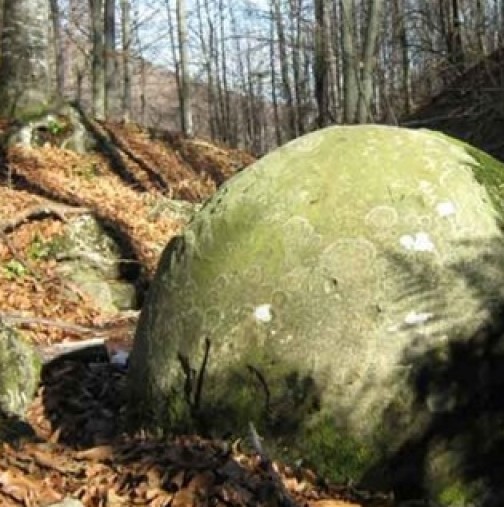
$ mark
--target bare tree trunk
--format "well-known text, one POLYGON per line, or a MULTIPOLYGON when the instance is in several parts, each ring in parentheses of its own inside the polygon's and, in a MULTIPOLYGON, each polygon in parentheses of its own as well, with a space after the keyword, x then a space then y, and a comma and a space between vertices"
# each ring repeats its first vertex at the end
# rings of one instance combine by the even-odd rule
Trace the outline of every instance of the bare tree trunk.
POLYGON ((302 113, 304 97, 302 81, 302 65, 301 61, 302 57, 302 35, 301 16, 302 0, 289 0, 290 10, 289 15, 292 20, 290 24, 291 26, 291 44, 293 47, 291 52, 293 81, 293 114, 295 115, 297 128, 296 135, 302 135, 305 131, 304 118, 302 113))
POLYGON ((356 56, 356 49, 354 46, 354 21, 355 17, 354 0, 340 0, 342 32, 342 39, 343 61, 344 99, 343 122, 350 124, 355 123, 357 116, 357 108, 359 96, 358 86, 356 56))
POLYGON ((439 0, 439 7, 441 31, 444 38, 449 61, 455 69, 451 69, 450 75, 453 74, 453 70, 457 71, 461 71, 465 60, 462 40, 461 25, 458 0, 439 0))
POLYGON ((295 138, 297 134, 296 121, 293 99, 289 75, 289 70, 284 29, 283 24, 279 0, 273 0, 273 12, 277 31, 278 39, 279 52, 283 93, 286 103, 288 119, 288 136, 290 139, 295 138))
POLYGON ((221 76, 222 93, 221 94, 221 116, 226 139, 230 144, 234 146, 236 145, 235 132, 231 129, 230 112, 230 94, 228 84, 228 77, 227 58, 225 40, 225 20, 224 16, 225 10, 223 0, 218 0, 219 20, 219 31, 220 53, 221 51, 220 59, 221 67, 219 72, 221 76))
POLYGON ((52 20, 54 49, 56 66, 56 82, 57 92, 60 96, 64 96, 65 80, 65 68, 64 55, 62 41, 61 19, 59 6, 58 4, 58 0, 50 0, 51 22, 52 20))
POLYGON ((177 94, 179 105, 179 110, 180 130, 182 130, 182 109, 181 105, 183 101, 182 94, 182 81, 180 69, 179 53, 177 44, 175 24, 174 23, 169 0, 165 0, 166 11, 168 23, 168 30, 170 41, 170 46, 175 72, 175 77, 177 94))
POLYGON ((401 52, 401 89, 403 100, 403 111, 405 115, 409 115, 411 112, 411 88, 410 67, 410 63, 408 47, 408 37, 405 22, 405 17, 404 0, 394 0, 394 4, 397 20, 398 40, 401 52))
POLYGON ((188 43, 187 32, 186 9, 185 0, 177 0, 176 4, 177 10, 177 18, 180 68, 181 89, 180 100, 181 98, 180 107, 182 132, 189 137, 193 136, 193 127, 190 84, 189 78, 188 61, 188 43))
POLYGON ((253 111, 254 105, 252 81, 251 79, 252 68, 250 56, 251 49, 248 41, 246 53, 247 73, 245 67, 243 60, 243 50, 237 20, 233 9, 231 7, 230 12, 231 35, 234 41, 235 47, 238 74, 239 78, 240 94, 239 100, 241 113, 241 120, 239 124, 241 128, 236 128, 236 138, 241 137, 244 141, 245 147, 252 150, 253 140, 253 111))
POLYGON ((128 123, 131 120, 132 104, 131 81, 132 77, 131 58, 132 36, 131 38, 131 7, 130 0, 121 0, 121 27, 122 49, 123 73, 123 79, 121 107, 123 120, 128 123))
POLYGON ((282 145, 282 134, 278 104, 276 76, 275 61, 276 63, 275 44, 275 25, 273 9, 271 9, 270 14, 271 18, 270 27, 270 57, 271 79, 271 92, 272 98, 275 134, 275 138, 277 146, 282 145))
POLYGON ((317 118, 317 124, 319 128, 325 127, 329 122, 328 95, 328 68, 327 63, 328 59, 327 54, 328 38, 326 28, 326 12, 324 0, 315 0, 314 4, 315 10, 315 60, 314 64, 315 84, 315 96, 317 104, 318 113, 317 118))
POLYGON ((373 115, 371 107, 373 92, 373 70, 376 64, 376 55, 382 9, 383 5, 383 0, 369 0, 369 16, 367 23, 362 61, 361 66, 358 107, 357 115, 359 124, 365 123, 369 121, 373 121, 373 115))
POLYGON ((339 72, 339 39, 337 36, 338 31, 337 20, 338 20, 337 11, 338 2, 332 2, 329 6, 333 8, 328 10, 326 17, 327 28, 326 28, 328 39, 329 37, 328 45, 329 91, 329 109, 331 113, 331 121, 338 123, 341 92, 339 72))
POLYGON ((105 73, 104 50, 104 35, 103 0, 89 0, 91 15, 92 43, 92 86, 93 98, 92 105, 93 115, 98 119, 105 119, 105 73))
POLYGON ((104 36, 105 42, 104 58, 105 60, 105 113, 107 118, 111 118, 117 103, 117 88, 118 90, 117 75, 116 44, 115 43, 116 36, 115 27, 115 0, 105 0, 104 36))
POLYGON ((500 0, 500 4, 499 21, 499 35, 500 33, 499 41, 502 45, 504 42, 504 1, 500 0))
POLYGON ((452 46, 451 44, 453 62, 458 66, 461 71, 463 67, 465 62, 465 57, 462 38, 462 25, 460 17, 459 6, 459 0, 452 0, 452 23, 451 30, 452 46))
POLYGON ((476 0, 476 35, 478 52, 481 57, 487 54, 487 50, 485 38, 485 4, 480 0, 476 0))
MULTIPOLYGON (((201 0, 196 0, 196 10, 198 22, 200 44, 202 49, 202 54, 204 61, 204 67, 206 76, 207 92, 207 104, 208 124, 211 139, 216 139, 216 132, 214 114, 214 84, 211 55, 210 50, 213 46, 213 26, 208 9, 206 10, 207 22, 209 27, 208 42, 205 36, 205 31, 204 27, 201 0)), ((206 1, 206 7, 209 5, 206 1)))
POLYGON ((140 119, 141 124, 146 125, 147 123, 147 105, 146 90, 147 84, 146 63, 145 58, 141 56, 140 73, 140 115, 141 121, 140 119))
POLYGON ((246 97, 246 101, 247 105, 246 110, 246 131, 245 136, 247 143, 247 148, 254 152, 255 148, 255 121, 256 123, 255 112, 254 87, 253 82, 253 73, 251 59, 251 48, 249 42, 246 52, 246 72, 247 80, 245 84, 245 74, 243 71, 244 88, 243 92, 246 97))
POLYGON ((0 113, 4 116, 9 117, 29 114, 38 112, 46 106, 56 94, 49 75, 49 3, 45 0, 4 0, 4 12, 2 36, 1 42, 2 56, 0 71, 0 113))

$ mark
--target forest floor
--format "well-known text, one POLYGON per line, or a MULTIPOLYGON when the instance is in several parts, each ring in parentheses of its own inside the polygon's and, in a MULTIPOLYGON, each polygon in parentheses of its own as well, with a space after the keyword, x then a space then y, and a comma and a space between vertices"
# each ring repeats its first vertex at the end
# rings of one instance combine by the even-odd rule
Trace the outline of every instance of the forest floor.
MULTIPOLYGON (((0 320, 22 329, 27 338, 47 357, 58 343, 81 342, 98 335, 106 342, 107 357, 72 359, 61 357, 44 365, 39 390, 27 413, 27 423, 11 420, 12 438, 0 444, 0 506, 48 506, 72 497, 85 506, 294 506, 327 507, 370 506, 382 507, 394 505, 390 495, 359 491, 350 484, 330 485, 309 469, 291 467, 262 457, 243 440, 231 442, 206 440, 197 435, 180 436, 166 442, 144 434, 131 436, 121 433, 126 397, 126 368, 109 360, 116 352, 130 349, 138 312, 108 314, 57 274, 57 260, 44 254, 46 245, 60 234, 68 217, 90 212, 127 240, 133 259, 139 264, 145 284, 151 279, 164 245, 184 226, 175 219, 151 212, 153 203, 159 195, 198 203, 211 195, 222 182, 254 160, 248 154, 195 139, 187 140, 163 132, 147 132, 133 125, 95 123, 93 129, 107 141, 107 150, 81 155, 51 145, 51 138, 40 148, 11 147, 2 157, 0 169, 0 320)), ((9 126, 1 123, 0 134, 9 126)))

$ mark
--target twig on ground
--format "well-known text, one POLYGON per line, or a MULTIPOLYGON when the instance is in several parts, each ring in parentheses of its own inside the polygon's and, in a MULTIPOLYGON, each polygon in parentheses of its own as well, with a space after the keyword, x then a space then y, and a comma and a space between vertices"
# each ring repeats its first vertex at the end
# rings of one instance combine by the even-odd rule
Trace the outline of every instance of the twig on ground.
POLYGON ((298 503, 293 499, 285 487, 279 474, 274 468, 271 460, 265 452, 261 442, 261 438, 257 432, 253 422, 249 421, 249 430, 252 444, 256 452, 260 459, 260 465, 269 476, 270 477, 275 488, 279 505, 283 507, 299 507, 298 503))

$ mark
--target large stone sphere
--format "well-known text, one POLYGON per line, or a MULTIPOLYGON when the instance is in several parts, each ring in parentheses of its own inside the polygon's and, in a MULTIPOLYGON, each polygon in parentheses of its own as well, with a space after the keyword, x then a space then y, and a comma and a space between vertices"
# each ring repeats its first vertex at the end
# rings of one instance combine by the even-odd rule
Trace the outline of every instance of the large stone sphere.
POLYGON ((439 133, 380 126, 331 127, 297 139, 272 152, 227 182, 205 205, 180 236, 167 245, 141 316, 132 353, 129 379, 132 412, 143 424, 171 431, 197 430, 214 435, 246 435, 249 420, 259 429, 274 457, 302 459, 333 479, 349 476, 365 485, 396 489, 398 496, 429 496, 448 506, 453 501, 472 501, 490 490, 493 499, 501 492, 491 449, 502 444, 504 428, 499 390, 503 382, 498 360, 504 349, 501 336, 504 283, 500 188, 504 183, 504 166, 486 154, 439 133))

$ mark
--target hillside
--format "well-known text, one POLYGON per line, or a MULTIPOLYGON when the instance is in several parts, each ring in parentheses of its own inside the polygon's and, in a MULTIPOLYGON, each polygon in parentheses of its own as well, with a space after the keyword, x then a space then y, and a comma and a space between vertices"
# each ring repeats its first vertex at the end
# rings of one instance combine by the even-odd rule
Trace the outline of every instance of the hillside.
MULTIPOLYGON (((58 269, 62 259, 54 248, 68 223, 76 217, 91 215, 106 227, 119 242, 125 261, 135 266, 132 276, 142 294, 150 282, 162 249, 187 221, 163 205, 199 204, 224 181, 254 160, 250 155, 199 139, 188 139, 166 132, 145 130, 135 125, 91 122, 97 143, 96 149, 82 155, 59 147, 58 139, 66 128, 62 118, 60 127, 48 131, 43 129, 39 148, 12 146, 4 150, 0 172, 0 322, 20 328, 45 359, 39 390, 27 413, 28 424, 0 412, 0 506, 47 506, 73 497, 77 506, 165 505, 178 506, 308 505, 312 507, 385 506, 393 504, 388 495, 372 495, 348 485, 330 485, 308 469, 271 462, 256 449, 239 440, 232 442, 206 440, 197 435, 179 437, 168 443, 147 435, 123 436, 126 367, 122 358, 130 348, 138 311, 109 312, 64 277, 58 269), (71 356, 60 355, 70 349, 78 353, 71 356)), ((3 122, 0 133, 9 133, 10 126, 3 122)))
POLYGON ((436 96, 409 117, 405 118, 400 122, 402 126, 434 129, 464 140, 489 153, 500 160, 504 160, 504 141, 502 137, 502 132, 504 125, 504 49, 500 49, 489 55, 457 77, 436 96))
MULTIPOLYGON (((52 145, 50 140, 39 148, 28 149, 15 146, 8 150, 3 160, 0 184, 0 232, 3 240, 0 244, 0 306, 2 314, 14 312, 50 319, 58 319, 81 325, 103 323, 104 316, 90 301, 67 298, 63 284, 54 273, 58 261, 50 256, 37 255, 36 249, 50 244, 60 233, 68 217, 90 213, 116 232, 130 261, 138 264, 141 282, 147 283, 153 274, 162 249, 183 224, 169 215, 156 212, 156 202, 161 197, 198 203, 211 195, 220 184, 237 170, 249 164, 254 159, 245 153, 222 148, 200 140, 183 140, 165 133, 150 133, 137 127, 103 123, 94 126, 108 141, 107 151, 96 151, 81 155, 52 145), (23 276, 16 276, 15 267, 18 263, 23 276)), ((36 342, 49 344, 61 339, 61 333, 49 327, 29 331, 36 342)))

